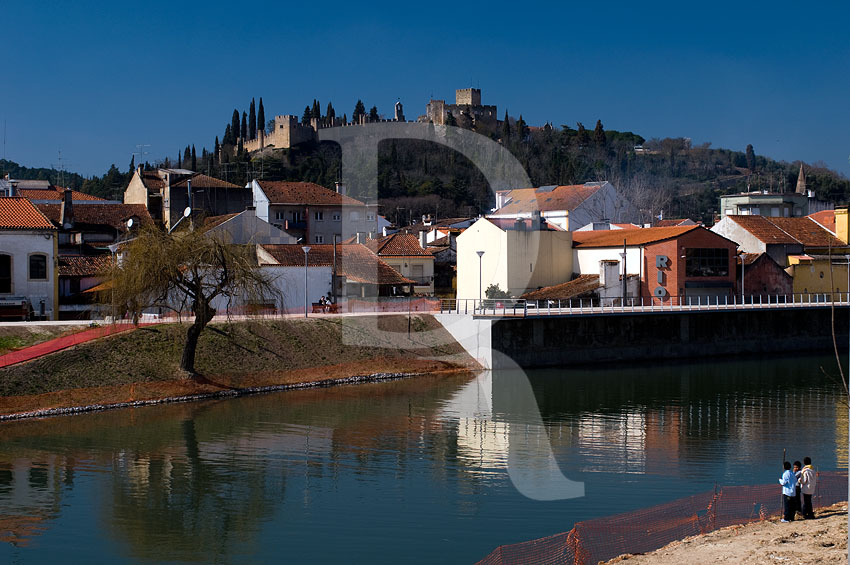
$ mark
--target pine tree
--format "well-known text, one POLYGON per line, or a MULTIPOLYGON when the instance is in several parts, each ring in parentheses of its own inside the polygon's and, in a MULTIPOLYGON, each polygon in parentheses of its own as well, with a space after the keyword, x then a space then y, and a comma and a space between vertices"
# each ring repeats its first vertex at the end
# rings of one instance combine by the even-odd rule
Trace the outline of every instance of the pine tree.
POLYGON ((352 117, 352 121, 359 124, 360 117, 365 115, 366 111, 365 106, 362 101, 358 99, 354 109, 354 112, 352 117))
POLYGON ((755 170, 755 155, 753 147, 751 144, 748 144, 746 148, 746 161, 747 167, 752 174, 755 170))
POLYGON ((511 136, 511 129, 509 121, 508 111, 506 109, 505 113, 502 130, 502 137, 503 141, 509 140, 511 136))
POLYGON ((266 128, 265 116, 262 97, 260 97, 257 115, 257 128, 266 128))
POLYGON ((577 123, 577 136, 576 136, 579 147, 586 147, 589 143, 590 139, 586 129, 585 128, 582 123, 577 123))
POLYGON ((257 120, 255 108, 255 100, 252 98, 249 109, 248 124, 248 129, 249 139, 255 139, 257 136, 257 120))
POLYGON ((593 136, 594 143, 599 147, 604 147, 606 144, 606 137, 601 120, 597 120, 593 136))
POLYGON ((369 121, 372 122, 376 122, 380 119, 377 108, 378 107, 374 106, 370 109, 369 114, 369 121))
POLYGON ((247 113, 243 111, 241 120, 240 139, 244 142, 247 138, 248 131, 247 120, 247 113))
POLYGON ((191 170, 195 171, 197 166, 197 161, 195 147, 196 146, 192 145, 191 150, 191 170))
POLYGON ((235 145, 237 136, 239 138, 240 126, 240 119, 238 110, 234 109, 231 120, 231 128, 230 130, 231 134, 229 144, 235 145))

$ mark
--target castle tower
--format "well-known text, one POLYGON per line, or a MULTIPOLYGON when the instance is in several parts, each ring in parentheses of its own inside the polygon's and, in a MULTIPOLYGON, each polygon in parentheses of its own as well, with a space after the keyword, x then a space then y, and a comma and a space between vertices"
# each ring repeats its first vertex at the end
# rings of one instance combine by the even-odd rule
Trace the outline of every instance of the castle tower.
POLYGON ((395 122, 404 122, 405 120, 402 103, 398 100, 395 104, 395 122))
POLYGON ((469 88, 467 89, 460 89, 456 90, 456 104, 459 105, 481 106, 481 89, 469 88))
POLYGON ((796 186, 796 193, 806 195, 807 191, 804 171, 802 162, 800 168, 800 169, 796 186))

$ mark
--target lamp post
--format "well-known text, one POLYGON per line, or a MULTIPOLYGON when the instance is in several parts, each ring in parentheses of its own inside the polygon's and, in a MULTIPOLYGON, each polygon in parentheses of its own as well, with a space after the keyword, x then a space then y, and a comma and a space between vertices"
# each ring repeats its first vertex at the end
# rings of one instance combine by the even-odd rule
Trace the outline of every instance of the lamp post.
POLYGON ((479 258, 479 309, 482 305, 482 283, 483 285, 482 278, 482 258, 485 252, 486 251, 476 251, 479 258))
POLYGON ((302 246, 305 256, 305 290, 305 318, 309 317, 308 316, 308 258, 308 254, 311 248, 310 246, 302 246))
POLYGON ((745 268, 745 254, 742 250, 740 257, 741 257, 741 286, 742 306, 745 301, 745 292, 744 288, 745 274, 744 272, 745 268))

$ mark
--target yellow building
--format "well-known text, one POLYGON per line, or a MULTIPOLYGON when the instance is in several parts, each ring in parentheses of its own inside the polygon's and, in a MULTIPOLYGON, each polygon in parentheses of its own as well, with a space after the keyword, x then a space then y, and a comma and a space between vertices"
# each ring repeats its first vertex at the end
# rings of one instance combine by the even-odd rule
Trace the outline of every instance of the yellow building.
POLYGON ((457 299, 477 299, 485 296, 486 289, 491 285, 497 285, 512 296, 519 296, 530 290, 562 283, 570 280, 573 270, 572 233, 562 230, 537 217, 528 219, 481 218, 457 237, 457 299), (478 252, 483 252, 479 258, 478 252))

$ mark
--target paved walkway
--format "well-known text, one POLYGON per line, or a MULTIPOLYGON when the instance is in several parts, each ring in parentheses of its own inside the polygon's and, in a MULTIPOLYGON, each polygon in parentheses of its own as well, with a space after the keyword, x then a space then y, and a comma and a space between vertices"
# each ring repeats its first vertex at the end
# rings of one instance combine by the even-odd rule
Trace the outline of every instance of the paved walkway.
MULTIPOLYGON (((134 330, 135 326, 130 323, 120 323, 101 326, 63 336, 8 353, 0 356, 0 368, 27 361, 83 343, 96 339, 115 334, 134 330)), ((140 326, 146 326, 152 324, 140 324, 140 326)))

